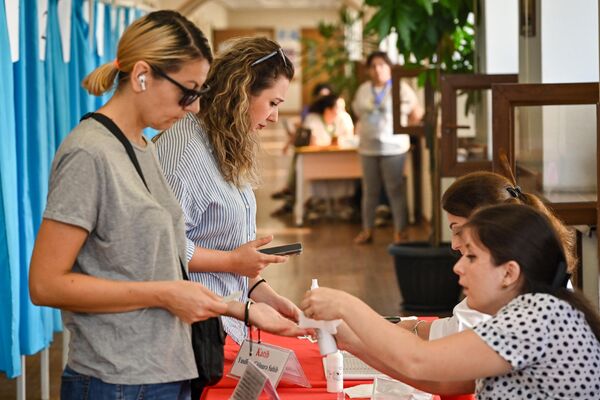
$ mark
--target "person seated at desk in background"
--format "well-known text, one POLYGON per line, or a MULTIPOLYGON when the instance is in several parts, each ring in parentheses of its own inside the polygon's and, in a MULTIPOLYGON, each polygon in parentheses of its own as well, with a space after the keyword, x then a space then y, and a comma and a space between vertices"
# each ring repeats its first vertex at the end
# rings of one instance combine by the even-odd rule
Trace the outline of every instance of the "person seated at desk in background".
POLYGON ((303 122, 302 127, 310 130, 310 146, 325 146, 345 144, 348 139, 352 139, 354 135, 354 126, 351 118, 345 110, 345 104, 344 99, 335 94, 330 94, 319 98, 309 107, 309 112, 303 122))
MULTIPOLYGON (((354 146, 354 126, 351 116, 346 112, 344 99, 334 93, 319 97, 309 108, 309 112, 304 120, 301 127, 310 131, 310 146, 323 146, 338 145, 350 147, 354 146)), ((354 183, 347 181, 335 181, 329 185, 321 183, 313 186, 313 193, 317 198, 326 199, 332 199, 337 198, 339 203, 343 203, 345 198, 352 196, 354 192, 354 183)), ((296 155, 293 156, 289 171, 287 187, 280 192, 276 193, 271 197, 285 199, 284 205, 272 213, 273 217, 291 213, 295 200, 296 170, 296 155), (286 194, 280 196, 281 192, 286 194)), ((315 206, 315 202, 309 202, 309 208, 313 208, 308 213, 309 219, 318 219, 320 213, 315 210, 323 207, 315 206)), ((343 220, 352 216, 352 210, 342 205, 339 209, 339 215, 343 220)))
POLYGON ((600 317, 581 293, 568 290, 565 286, 568 280, 566 258, 560 238, 548 217, 531 207, 517 204, 503 204, 484 208, 476 212, 462 228, 465 253, 453 268, 467 295, 469 307, 493 317, 473 328, 438 340, 426 341, 386 321, 362 301, 346 292, 327 288, 315 289, 307 292, 301 306, 307 317, 320 320, 342 319, 336 338, 340 347, 348 350, 382 372, 427 392, 448 395, 475 392, 478 399, 553 399, 596 398, 600 397, 600 317))
MULTIPOLYGON (((335 94, 319 97, 311 106, 302 126, 311 131, 310 140, 310 146, 352 146, 352 140, 354 136, 354 126, 351 118, 345 110, 345 103, 342 98, 335 94)), ((311 183, 312 198, 308 205, 307 219, 313 221, 318 219, 325 214, 343 219, 351 219, 353 211, 349 204, 348 199, 354 195, 355 187, 354 180, 345 180, 338 180, 316 181, 311 183)), ((294 172, 295 176, 295 165, 293 165, 294 172)))
MULTIPOLYGON (((311 104, 304 106, 299 117, 288 118, 284 119, 284 124, 288 137, 288 138, 282 150, 283 154, 287 154, 288 149, 293 146, 297 131, 301 126, 309 112, 310 106, 315 101, 321 97, 329 95, 333 93, 333 88, 327 83, 323 82, 315 85, 311 93, 311 104)), ((281 190, 276 192, 270 196, 274 199, 282 199, 291 194, 289 187, 286 187, 281 190)), ((344 104, 344 112, 345 110, 345 102, 344 104)))
MULTIPOLYGON (((403 174, 406 155, 410 148, 410 139, 408 134, 394 134, 393 129, 391 61, 385 52, 377 51, 369 55, 366 63, 369 70, 370 80, 362 84, 356 92, 352 106, 358 119, 357 130, 360 140, 358 150, 361 156, 361 163, 363 171, 362 188, 362 230, 354 240, 354 244, 367 244, 373 241, 375 210, 379 202, 382 184, 390 201, 394 225, 393 243, 404 242, 408 238, 404 230, 406 223, 405 217, 406 201, 403 191, 403 174)), ((424 113, 413 90, 402 81, 400 87, 402 102, 401 107, 402 125, 409 123, 413 125, 419 123, 424 113)))

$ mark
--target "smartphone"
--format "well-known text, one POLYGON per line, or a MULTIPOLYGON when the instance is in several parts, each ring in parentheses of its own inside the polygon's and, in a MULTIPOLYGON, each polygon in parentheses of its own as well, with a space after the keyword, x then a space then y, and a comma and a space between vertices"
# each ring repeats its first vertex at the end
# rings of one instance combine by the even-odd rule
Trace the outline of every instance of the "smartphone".
POLYGON ((282 255, 294 255, 302 253, 302 244, 298 242, 295 243, 267 248, 257 250, 265 254, 282 255))

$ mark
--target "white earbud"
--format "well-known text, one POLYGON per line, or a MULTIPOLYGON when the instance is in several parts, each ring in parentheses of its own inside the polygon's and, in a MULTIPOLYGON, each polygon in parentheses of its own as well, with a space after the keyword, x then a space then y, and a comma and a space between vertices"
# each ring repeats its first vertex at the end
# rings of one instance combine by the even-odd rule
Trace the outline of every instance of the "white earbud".
POLYGON ((142 91, 145 91, 146 89, 146 78, 145 74, 141 74, 140 76, 139 74, 138 80, 142 91))

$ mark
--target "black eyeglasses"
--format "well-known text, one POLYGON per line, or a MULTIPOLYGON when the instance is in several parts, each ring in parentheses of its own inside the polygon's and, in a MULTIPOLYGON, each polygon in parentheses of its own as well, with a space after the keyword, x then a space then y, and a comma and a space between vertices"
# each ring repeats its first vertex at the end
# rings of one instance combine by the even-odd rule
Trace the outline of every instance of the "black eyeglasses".
POLYGON ((284 65, 288 66, 287 65, 287 63, 285 55, 281 47, 278 49, 270 53, 269 54, 258 59, 251 64, 251 66, 254 66, 271 58, 279 53, 283 61, 284 65))
POLYGON ((172 78, 155 66, 151 66, 152 70, 158 75, 163 78, 167 80, 178 87, 183 93, 183 94, 179 102, 179 105, 184 108, 190 105, 196 101, 201 95, 209 91, 210 87, 206 84, 199 90, 190 89, 186 87, 172 78))

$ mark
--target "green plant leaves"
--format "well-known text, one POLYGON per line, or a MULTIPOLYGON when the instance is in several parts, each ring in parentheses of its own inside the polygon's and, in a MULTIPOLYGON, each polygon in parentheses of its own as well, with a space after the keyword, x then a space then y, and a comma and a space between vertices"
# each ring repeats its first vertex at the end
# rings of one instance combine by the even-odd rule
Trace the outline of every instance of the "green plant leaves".
POLYGON ((472 72, 474 65, 474 29, 469 17, 473 10, 473 0, 368 0, 364 3, 377 9, 371 20, 365 25, 365 34, 377 34, 380 41, 392 31, 397 31, 399 38, 397 42, 398 51, 404 56, 405 60, 410 60, 414 57, 416 64, 432 66, 447 72, 472 72))

